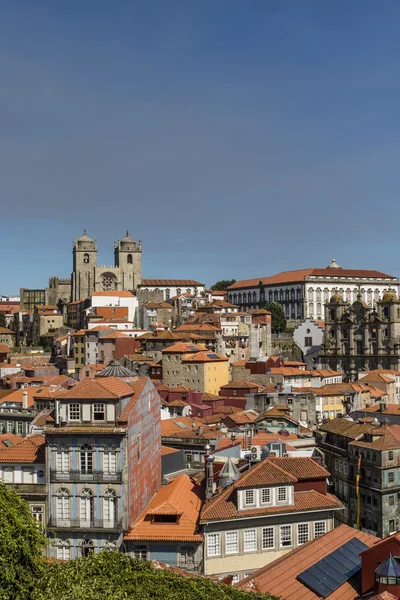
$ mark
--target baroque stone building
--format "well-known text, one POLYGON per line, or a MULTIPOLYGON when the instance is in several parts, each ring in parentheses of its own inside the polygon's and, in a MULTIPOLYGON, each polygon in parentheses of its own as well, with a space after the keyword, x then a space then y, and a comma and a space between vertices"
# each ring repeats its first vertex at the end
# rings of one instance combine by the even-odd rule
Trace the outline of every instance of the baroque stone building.
POLYGON ((134 291, 142 280, 142 250, 141 241, 137 242, 130 237, 129 232, 126 233, 126 237, 114 243, 114 266, 97 265, 97 241, 88 237, 85 230, 83 236, 73 241, 73 269, 71 287, 72 302, 84 298, 96 291, 134 291))
POLYGON ((321 361, 328 368, 343 372, 347 381, 356 381, 358 372, 362 370, 385 369, 400 370, 400 302, 394 290, 388 290, 374 307, 369 307, 362 299, 360 294, 354 303, 350 304, 345 302, 339 293, 335 293, 325 307, 325 326, 323 350, 321 354, 321 361))

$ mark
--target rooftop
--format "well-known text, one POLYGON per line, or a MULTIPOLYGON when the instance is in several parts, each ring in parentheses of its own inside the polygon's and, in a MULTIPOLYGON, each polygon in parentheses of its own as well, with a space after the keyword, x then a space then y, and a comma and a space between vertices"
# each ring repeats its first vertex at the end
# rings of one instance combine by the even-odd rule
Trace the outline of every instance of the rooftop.
POLYGON ((0 450, 0 463, 35 463, 44 464, 45 460, 45 438, 41 435, 33 435, 22 439, 23 440, 8 448, 0 450))
MULTIPOLYGON (((299 547, 255 572, 234 586, 238 589, 263 593, 269 593, 277 596, 282 600, 320 600, 319 596, 296 578, 303 572, 334 551, 353 539, 358 539, 369 547, 378 541, 378 538, 345 525, 341 525, 324 535, 299 547)), ((326 600, 353 600, 358 597, 361 590, 361 572, 344 583, 333 593, 327 596, 326 600)))

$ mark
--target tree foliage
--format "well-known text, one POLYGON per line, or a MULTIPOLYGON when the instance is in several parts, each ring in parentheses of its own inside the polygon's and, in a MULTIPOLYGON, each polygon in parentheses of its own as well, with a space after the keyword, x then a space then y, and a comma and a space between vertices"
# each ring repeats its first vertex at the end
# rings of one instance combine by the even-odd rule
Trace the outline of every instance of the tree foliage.
POLYGON ((7 489, 5 485, 0 482, 0 600, 30 600, 33 588, 43 568, 42 552, 47 542, 38 525, 37 521, 33 519, 29 507, 13 490, 7 489))
POLYGON ((223 291, 227 290, 227 288, 237 282, 236 281, 235 279, 231 279, 233 280, 221 280, 216 282, 211 288, 211 290, 219 291, 223 291))
POLYGON ((0 312, 0 327, 6 327, 6 322, 5 313, 1 311, 0 312))
POLYGON ((133 559, 117 551, 106 551, 63 563, 50 563, 31 600, 121 600, 125 599, 140 600, 217 600, 270 600, 272 596, 240 591, 230 586, 223 585, 206 578, 183 577, 169 570, 157 569, 147 562, 133 559))
POLYGON ((272 316, 272 322, 271 327, 273 333, 279 333, 285 331, 286 327, 286 320, 282 305, 277 302, 268 302, 262 307, 271 312, 272 316))

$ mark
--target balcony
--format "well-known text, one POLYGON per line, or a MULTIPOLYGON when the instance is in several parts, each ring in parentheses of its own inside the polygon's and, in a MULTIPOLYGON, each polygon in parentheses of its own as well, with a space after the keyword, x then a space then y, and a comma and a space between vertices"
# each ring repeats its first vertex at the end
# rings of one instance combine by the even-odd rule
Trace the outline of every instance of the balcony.
POLYGON ((77 470, 70 470, 65 472, 50 470, 50 482, 54 483, 57 482, 111 482, 122 483, 122 471, 118 471, 113 473, 102 471, 82 472, 77 470))
POLYGON ((80 519, 60 519, 60 518, 49 518, 48 525, 49 528, 64 529, 72 530, 71 529, 99 530, 120 531, 122 530, 122 519, 118 520, 106 520, 92 519, 88 520, 80 519))

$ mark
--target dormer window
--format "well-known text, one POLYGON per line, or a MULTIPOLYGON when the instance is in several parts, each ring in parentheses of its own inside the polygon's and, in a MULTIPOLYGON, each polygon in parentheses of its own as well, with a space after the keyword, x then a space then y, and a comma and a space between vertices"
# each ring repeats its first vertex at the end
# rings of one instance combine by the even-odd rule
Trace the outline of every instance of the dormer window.
POLYGON ((80 404, 78 403, 72 403, 68 405, 69 415, 69 421, 79 421, 80 419, 80 404))
POLYGON ((286 502, 287 500, 287 488, 285 487, 278 487, 278 497, 277 495, 278 502, 286 502))
POLYGON ((255 495, 254 490, 246 490, 245 493, 245 505, 250 506, 248 505, 253 505, 255 502, 255 495))
POLYGON ((93 406, 93 420, 96 421, 104 421, 105 419, 105 405, 102 403, 95 403, 93 406))
POLYGON ((165 523, 169 524, 174 523, 176 524, 178 521, 178 515, 159 514, 157 515, 153 515, 153 522, 156 523, 160 524, 161 523, 165 523))

